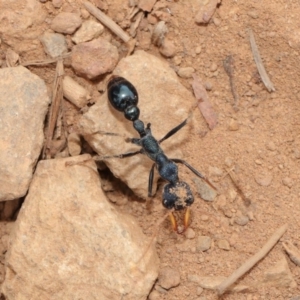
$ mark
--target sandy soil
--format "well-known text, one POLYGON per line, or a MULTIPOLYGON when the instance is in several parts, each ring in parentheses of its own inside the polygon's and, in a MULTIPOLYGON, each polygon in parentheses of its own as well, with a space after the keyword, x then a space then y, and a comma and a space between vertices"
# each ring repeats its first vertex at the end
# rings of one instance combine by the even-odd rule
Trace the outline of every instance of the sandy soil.
MULTIPOLYGON (((227 276, 253 254, 258 251, 277 228, 287 223, 289 228, 282 239, 291 241, 300 248, 299 230, 300 226, 300 184, 298 180, 300 173, 300 105, 299 68, 298 64, 300 40, 298 36, 300 8, 297 1, 245 1, 223 0, 210 22, 205 25, 196 25, 193 17, 197 11, 196 0, 193 5, 188 1, 159 1, 163 6, 161 11, 167 14, 168 38, 174 42, 177 50, 175 57, 166 59, 175 70, 184 67, 193 67, 209 89, 209 98, 218 116, 218 126, 210 132, 198 109, 194 114, 195 124, 182 147, 186 161, 205 174, 214 182, 220 194, 215 202, 204 202, 196 193, 196 200, 192 208, 192 221, 190 227, 195 233, 195 239, 188 239, 184 236, 173 233, 168 219, 161 225, 157 239, 157 248, 161 261, 161 267, 169 266, 179 270, 181 277, 180 285, 160 295, 160 299, 168 300, 181 299, 217 299, 216 293, 208 290, 201 290, 198 285, 188 280, 189 275, 198 274, 205 276, 227 276), (248 28, 252 28, 266 69, 277 91, 269 93, 261 81, 254 62, 249 41, 248 28), (239 96, 238 111, 233 110, 234 101, 228 78, 222 63, 229 54, 234 58, 234 76, 236 91, 239 96), (199 253, 194 248, 197 237, 203 235, 210 236, 214 242, 208 251, 199 253), (245 204, 227 173, 231 168, 244 194, 250 199, 250 206, 245 204), (237 215, 251 216, 245 226, 237 225, 234 221, 237 215), (222 239, 228 240, 230 247, 228 251, 218 248, 218 241, 222 239), (188 247, 182 251, 186 239, 188 247)), ((156 230, 157 224, 162 215, 161 196, 161 185, 155 197, 152 212, 148 211, 145 204, 139 201, 130 193, 123 193, 121 188, 113 194, 116 197, 129 199, 119 208, 136 216, 145 233, 149 236, 156 230)), ((284 288, 272 285, 267 287, 259 287, 250 293, 234 294, 225 295, 223 299, 290 299, 300 295, 300 288, 284 288)), ((238 283, 252 286, 263 279, 265 272, 284 255, 281 242, 238 283)), ((113 1, 106 12, 115 20, 121 22, 127 6, 121 1, 113 1)), ((42 77, 51 88, 55 68, 50 65, 44 68, 30 67, 30 70, 42 77)), ((196 190, 192 173, 180 166, 180 176, 196 190)), ((288 260, 290 269, 296 282, 300 285, 300 268, 288 260)), ((58 11, 52 7, 51 2, 46 2, 44 9, 51 20, 58 11)), ((22 55, 23 61, 41 58, 35 56, 42 53, 42 48, 32 53, 22 55)), ((147 51, 162 58, 157 48, 153 44, 147 51)), ((191 79, 182 79, 182 83, 191 90, 191 79)), ((75 0, 68 5, 80 8, 79 1, 75 0)), ((137 38, 142 40, 144 32, 140 31, 137 38)), ((67 68, 67 73, 72 74, 72 70, 67 68)), ((83 80, 82 84, 91 84, 83 80)))

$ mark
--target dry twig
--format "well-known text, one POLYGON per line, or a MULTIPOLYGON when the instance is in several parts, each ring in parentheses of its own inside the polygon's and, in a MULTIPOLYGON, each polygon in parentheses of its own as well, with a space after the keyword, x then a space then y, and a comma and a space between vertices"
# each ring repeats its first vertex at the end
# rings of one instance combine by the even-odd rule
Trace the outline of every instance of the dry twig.
POLYGON ((192 85, 195 96, 198 102, 198 107, 211 130, 217 125, 217 116, 210 102, 209 102, 207 93, 200 79, 200 78, 195 75, 193 75, 193 80, 194 78, 192 85))
POLYGON ((275 89, 265 69, 255 40, 252 29, 250 27, 249 30, 249 35, 251 47, 254 59, 259 73, 264 84, 269 92, 275 91, 275 89))
POLYGON ((217 290, 219 295, 220 295, 224 294, 227 289, 241 277, 246 273, 257 263, 267 255, 267 254, 275 245, 280 239, 286 231, 288 226, 285 224, 276 231, 262 248, 254 255, 247 260, 241 267, 236 270, 225 280, 218 286, 217 290))
POLYGON ((34 65, 43 65, 52 63, 56 63, 60 60, 68 57, 72 54, 70 53, 71 52, 64 54, 57 58, 42 60, 28 61, 20 64, 25 67, 27 66, 34 65))
POLYGON ((54 84, 52 98, 48 126, 46 136, 46 140, 43 151, 43 157, 48 159, 51 158, 51 145, 55 127, 56 125, 57 119, 61 105, 61 101, 63 97, 63 90, 62 81, 64 73, 63 59, 57 60, 56 73, 54 84))
POLYGON ((89 12, 113 32, 126 43, 131 39, 129 35, 118 25, 110 18, 95 6, 89 2, 88 1, 84 1, 83 3, 85 7, 88 11, 89 12))
POLYGON ((238 105, 239 101, 239 97, 236 91, 235 83, 234 78, 234 60, 232 55, 230 55, 226 57, 223 63, 224 68, 226 72, 229 77, 230 84, 232 95, 233 93, 234 100, 233 107, 235 111, 237 111, 239 110, 238 105))

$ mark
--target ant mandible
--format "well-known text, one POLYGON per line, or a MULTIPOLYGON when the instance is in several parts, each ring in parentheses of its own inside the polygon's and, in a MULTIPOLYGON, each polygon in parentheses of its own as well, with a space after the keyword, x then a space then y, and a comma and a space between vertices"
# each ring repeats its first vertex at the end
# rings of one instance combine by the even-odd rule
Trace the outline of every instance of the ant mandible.
POLYGON ((154 163, 150 171, 148 185, 148 196, 153 198, 152 190, 154 171, 154 167, 156 167, 160 176, 169 183, 164 186, 162 195, 163 197, 162 203, 165 208, 171 210, 170 217, 173 228, 177 233, 181 233, 188 229, 190 217, 190 210, 189 208, 194 201, 194 198, 190 186, 185 182, 179 180, 177 163, 181 163, 191 170, 196 175, 205 181, 214 188, 212 184, 199 172, 182 159, 168 158, 160 147, 161 143, 176 133, 188 123, 188 118, 171 130, 160 140, 156 140, 151 133, 151 123, 147 124, 146 129, 144 124, 139 118, 140 111, 138 107, 138 94, 136 89, 129 81, 122 77, 114 76, 109 80, 107 88, 108 98, 111 104, 115 109, 124 113, 125 118, 133 122, 133 126, 141 138, 132 138, 128 141, 141 147, 141 149, 134 152, 128 152, 123 154, 103 157, 104 159, 111 158, 124 158, 133 156, 139 154, 146 154, 154 163), (183 210, 185 208, 184 222, 183 220, 184 227, 183 231, 179 232, 176 220, 173 211, 183 210))

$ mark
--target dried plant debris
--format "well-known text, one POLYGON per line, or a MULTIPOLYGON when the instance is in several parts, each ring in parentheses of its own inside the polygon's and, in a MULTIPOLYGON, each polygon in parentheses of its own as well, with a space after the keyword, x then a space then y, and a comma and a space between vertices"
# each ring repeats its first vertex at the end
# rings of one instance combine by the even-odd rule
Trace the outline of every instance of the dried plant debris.
POLYGON ((294 246, 292 242, 288 241, 283 243, 283 247, 284 249, 287 253, 292 262, 293 262, 297 265, 300 266, 300 251, 294 246))
POLYGON ((211 130, 218 124, 217 115, 213 109, 213 108, 210 102, 209 102, 207 93, 205 88, 199 77, 194 74, 193 77, 194 79, 192 85, 195 96, 198 101, 198 107, 211 130))
POLYGON ((253 55, 258 71, 265 86, 269 92, 273 92, 276 90, 275 89, 265 69, 259 52, 254 36, 253 32, 251 28, 249 28, 248 31, 249 31, 249 35, 251 47, 253 55))

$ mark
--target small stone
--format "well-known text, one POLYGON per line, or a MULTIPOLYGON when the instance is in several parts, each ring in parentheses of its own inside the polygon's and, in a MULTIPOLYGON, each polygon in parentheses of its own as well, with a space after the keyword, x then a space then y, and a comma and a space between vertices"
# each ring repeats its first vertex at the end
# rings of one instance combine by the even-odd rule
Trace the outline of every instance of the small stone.
POLYGON ((103 33, 104 29, 103 25, 93 20, 88 20, 84 22, 83 22, 82 26, 78 29, 72 38, 72 41, 76 44, 86 42, 98 37, 99 36, 103 33))
POLYGON ((192 67, 183 67, 184 68, 180 68, 178 71, 178 73, 179 77, 184 78, 191 78, 193 73, 195 72, 195 69, 192 67))
POLYGON ((204 222, 209 220, 209 219, 208 215, 202 214, 200 218, 203 222, 204 220, 204 222))
POLYGON ((247 214, 248 217, 250 221, 253 221, 254 219, 254 215, 252 211, 248 211, 247 214))
POLYGON ((218 18, 214 17, 213 19, 213 23, 217 26, 219 26, 221 24, 221 20, 218 18))
POLYGON ((195 235, 195 231, 191 228, 190 227, 186 229, 185 233, 184 233, 187 239, 194 239, 196 234, 195 235))
POLYGON ((232 118, 231 118, 229 123, 228 128, 230 131, 237 131, 239 128, 240 127, 238 121, 232 118))
POLYGON ((182 61, 182 57, 180 55, 176 55, 173 59, 174 64, 176 65, 180 65, 182 61))
POLYGON ((224 239, 222 239, 218 241, 217 244, 220 249, 228 251, 230 250, 230 245, 228 241, 224 239))
POLYGON ((81 152, 81 139, 79 134, 74 132, 68 135, 68 146, 69 154, 72 156, 76 156, 80 154, 81 152))
POLYGON ((200 54, 202 49, 201 46, 197 46, 195 50, 196 55, 197 54, 200 54))
POLYGON ((210 71, 213 72, 215 72, 218 68, 217 64, 216 63, 212 63, 210 67, 210 71))
POLYGON ((79 15, 74 13, 66 12, 60 12, 52 21, 51 26, 50 26, 52 30, 59 33, 70 34, 74 33, 77 28, 81 26, 82 21, 79 15))
POLYGON ((197 296, 199 296, 203 293, 204 289, 202 287, 198 287, 196 291, 197 296))
POLYGON ((43 45, 44 49, 47 54, 53 58, 60 56, 64 53, 66 53, 68 49, 66 40, 64 36, 62 34, 45 32, 40 38, 40 40, 43 45))
POLYGON ((216 289, 226 278, 227 277, 219 276, 212 276, 214 277, 206 276, 200 276, 195 274, 189 274, 188 277, 188 281, 193 282, 199 284, 201 288, 207 289, 216 290, 216 289))
POLYGON ((271 151, 275 151, 276 150, 276 146, 274 142, 272 141, 270 141, 266 143, 266 148, 271 151))
POLYGON ((271 183, 273 179, 273 176, 271 172, 266 169, 262 169, 262 170, 255 174, 255 180, 259 185, 264 186, 269 186, 271 183))
POLYGON ((204 252, 211 248, 211 242, 212 242, 210 237, 208 236, 199 236, 197 240, 196 249, 199 252, 204 252))
POLYGON ((248 224, 249 220, 249 219, 247 216, 243 215, 239 215, 237 216, 236 216, 234 220, 237 225, 244 226, 247 224, 248 224))
POLYGON ((212 83, 210 82, 205 82, 205 88, 207 91, 211 91, 213 86, 212 87, 212 83))
POLYGON ((158 278, 158 282, 161 287, 167 290, 171 289, 170 288, 178 286, 180 283, 180 275, 179 271, 170 267, 165 267, 160 270, 158 278))
POLYGON ((119 57, 117 48, 110 43, 104 38, 99 38, 90 42, 82 43, 73 47, 71 59, 73 59, 71 63, 76 73, 89 79, 92 79, 96 77, 112 71, 115 67, 117 63, 119 57))
POLYGON ((217 195, 217 191, 212 188, 208 183, 198 178, 194 178, 193 180, 195 183, 197 188, 197 192, 203 200, 208 201, 214 201, 217 195))
POLYGON ((276 288, 281 287, 289 288, 290 287, 296 287, 297 285, 289 268, 286 258, 283 256, 278 262, 267 271, 265 272, 263 282, 267 284, 269 284, 276 288))
POLYGON ((167 39, 165 39, 162 45, 159 50, 162 55, 166 57, 170 58, 174 56, 176 52, 176 50, 175 46, 173 42, 167 39))
POLYGON ((234 162, 232 158, 230 157, 226 157, 224 163, 225 161, 225 165, 229 168, 232 167, 234 162))
POLYGON ((293 180, 289 177, 286 177, 282 179, 282 181, 283 185, 288 186, 286 187, 292 188, 293 184, 293 180))

